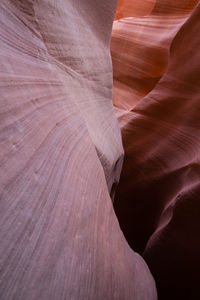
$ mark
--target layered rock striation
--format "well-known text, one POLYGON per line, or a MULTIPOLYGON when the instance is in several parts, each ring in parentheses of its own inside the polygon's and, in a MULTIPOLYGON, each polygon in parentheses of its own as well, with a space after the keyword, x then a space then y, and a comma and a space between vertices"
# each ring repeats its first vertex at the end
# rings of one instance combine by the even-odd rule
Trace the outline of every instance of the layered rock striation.
POLYGON ((112 105, 112 67, 110 55, 110 37, 116 1, 77 0, 69 1, 60 0, 56 1, 47 0, 41 1, 2 0, 0 4, 0 78, 1 109, 0 132, 0 162, 1 170, 0 179, 1 183, 0 198, 0 299, 5 300, 37 300, 117 299, 137 299, 156 300, 155 283, 144 260, 130 249, 121 231, 113 209, 111 198, 120 175, 123 153, 120 131, 112 105))
POLYGON ((199 218, 200 212, 199 196, 200 192, 200 166, 199 161, 200 147, 199 132, 200 128, 199 117, 200 106, 199 102, 200 88, 200 39, 198 33, 200 26, 200 5, 195 1, 157 1, 150 15, 145 17, 122 19, 114 23, 112 47, 115 85, 114 102, 122 131, 122 135, 125 152, 125 161, 115 200, 115 209, 126 237, 131 247, 143 255, 153 273, 157 286, 159 299, 198 299, 200 295, 198 283, 200 241, 199 243, 200 226, 199 218), (117 50, 118 43, 119 54, 117 50))
POLYGON ((126 1, 119 2, 119 6, 117 11, 116 18, 124 17, 116 20, 113 25, 111 45, 111 49, 114 73, 114 78, 113 99, 116 111, 118 116, 123 115, 124 111, 129 111, 147 94, 153 89, 162 76, 166 71, 168 65, 169 53, 169 48, 174 37, 187 18, 198 1, 153 1, 145 1, 141 5, 141 1, 126 1))

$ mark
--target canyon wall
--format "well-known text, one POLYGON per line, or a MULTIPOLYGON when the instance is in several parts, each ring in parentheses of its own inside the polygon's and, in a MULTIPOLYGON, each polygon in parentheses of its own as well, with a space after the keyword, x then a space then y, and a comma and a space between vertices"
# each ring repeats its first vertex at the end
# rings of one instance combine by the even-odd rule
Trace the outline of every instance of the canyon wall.
MULTIPOLYGON (((144 2, 145 15, 141 17, 141 11, 132 18, 127 14, 124 6, 124 18, 114 22, 111 46, 114 69, 114 89, 113 100, 121 128, 125 154, 124 165, 114 204, 123 231, 131 247, 143 255, 149 266, 154 276, 158 290, 158 299, 164 300, 175 299, 200 299, 200 293, 198 284, 200 241, 199 243, 200 229, 200 166, 199 162, 200 148, 200 104, 199 100, 200 90, 200 38, 198 33, 200 28, 200 6, 197 1, 167 1, 157 1, 149 14, 148 12, 150 1, 144 2)), ((123 12, 123 4, 119 9, 123 12)))
POLYGON ((123 151, 119 126, 114 114, 112 102, 112 67, 110 53, 110 35, 117 1, 75 0, 68 1, 60 0, 56 1, 46 0, 40 1, 2 0, 0 4, 0 77, 1 110, 0 129, 0 164, 1 168, 0 203, 0 299, 5 300, 41 300, 116 299, 153 300, 157 299, 154 281, 144 260, 129 247, 120 229, 111 201, 120 175, 123 157, 123 151))
POLYGON ((112 103, 112 65, 110 53, 110 38, 115 11, 117 4, 115 0, 26 1, 16 0, 2 0, 0 4, 0 95, 0 171, 0 299, 59 300, 95 299, 100 300, 157 300, 155 284, 151 272, 155 278, 160 300, 200 299, 198 284, 200 223, 199 187, 200 169, 199 161, 200 149, 199 133, 200 41, 198 31, 200 27, 200 6, 197 0, 173 0, 119 1, 112 33, 111 48, 114 76, 113 101, 114 109, 112 103), (120 225, 113 209, 115 190, 116 194, 114 204, 120 225), (122 173, 120 178, 124 152, 125 156, 122 173), (147 263, 137 254, 133 250, 139 252, 147 263), (123 146, 121 139, 120 127, 122 132, 123 146))

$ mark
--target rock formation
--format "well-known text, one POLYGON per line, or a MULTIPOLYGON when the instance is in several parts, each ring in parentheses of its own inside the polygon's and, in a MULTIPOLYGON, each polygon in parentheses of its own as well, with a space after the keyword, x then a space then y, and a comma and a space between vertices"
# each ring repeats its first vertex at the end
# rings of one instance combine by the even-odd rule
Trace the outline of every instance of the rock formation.
POLYGON ((116 193, 115 208, 122 229, 131 247, 143 255, 149 266, 155 279, 158 290, 158 300, 200 299, 200 295, 198 283, 200 242, 199 243, 200 229, 200 167, 199 163, 200 147, 200 104, 199 100, 200 88, 200 37, 198 33, 200 26, 200 4, 195 1, 167 1, 157 1, 149 16, 120 19, 114 23, 113 38, 111 45, 114 68, 114 102, 122 131, 123 142, 125 150, 125 159, 119 187, 116 193))
POLYGON ((136 104, 142 98, 153 89, 164 73, 168 65, 169 49, 172 41, 175 35, 187 18, 197 1, 153 1, 146 0, 142 3, 139 1, 132 1, 124 0, 124 2, 119 2, 119 6, 116 17, 123 15, 125 18, 115 21, 113 27, 111 46, 114 74, 114 81, 113 98, 117 113, 120 117, 124 110, 131 110, 136 104), (130 18, 131 14, 135 17, 130 18))
POLYGON ((0 4, 0 49, 1 53, 0 60, 1 127, 0 144, 1 187, 0 194, 0 299, 5 300, 84 300, 89 299, 94 300, 130 300, 156 300, 156 291, 154 281, 144 260, 129 247, 121 231, 114 212, 109 192, 112 197, 120 174, 123 156, 123 151, 120 132, 112 104, 112 68, 110 54, 110 37, 116 4, 115 0, 72 0, 66 1, 2 0, 0 4))
POLYGON ((200 186, 200 116, 199 94, 200 90, 200 38, 198 33, 200 26, 200 5, 198 0, 120 0, 116 14, 117 0, 56 0, 2 0, 0 4, 0 96, 0 255, 0 300, 156 300, 157 294, 152 272, 156 282, 159 300, 195 300, 200 298, 198 283, 200 241, 200 206, 199 202, 200 186), (113 72, 110 51, 110 41, 114 75, 113 104, 112 99, 113 72), (120 227, 114 211, 112 201, 116 192, 114 207, 120 222, 120 227), (125 156, 122 173, 120 178, 124 152, 125 156))

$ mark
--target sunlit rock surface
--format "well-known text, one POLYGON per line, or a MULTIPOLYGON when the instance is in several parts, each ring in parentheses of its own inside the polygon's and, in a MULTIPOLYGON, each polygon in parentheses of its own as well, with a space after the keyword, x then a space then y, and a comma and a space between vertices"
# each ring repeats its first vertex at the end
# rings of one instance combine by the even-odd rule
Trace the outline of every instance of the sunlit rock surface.
POLYGON ((125 0, 119 3, 116 18, 120 18, 120 11, 123 11, 123 18, 114 22, 112 35, 111 46, 114 74, 114 79, 113 100, 116 107, 118 117, 123 114, 123 110, 128 111, 132 109, 140 99, 152 90, 165 71, 168 65, 169 49, 172 40, 194 7, 197 1, 144 1, 142 4, 141 1, 131 1, 125 0))
POLYGON ((136 17, 148 15, 151 13, 155 5, 156 1, 157 0, 146 0, 141 2, 141 0, 133 0, 135 1, 129 0, 119 0, 118 3, 117 11, 116 12, 115 19, 118 19, 126 17, 136 17))
POLYGON ((114 102, 122 131, 123 142, 125 150, 125 160, 119 187, 116 194, 115 207, 121 226, 130 245, 136 250, 143 254, 155 278, 158 290, 158 299, 164 300, 195 299, 200 299, 199 282, 200 254, 200 165, 199 161, 200 151, 200 46, 200 5, 195 1, 158 1, 150 16, 120 20, 114 24, 112 47, 115 84, 114 102), (157 82, 156 87, 152 85, 157 82))
POLYGON ((1 97, 0 142, 1 189, 0 212, 0 299, 5 300, 76 300, 80 299, 103 300, 136 299, 157 300, 154 281, 143 259, 132 251, 124 238, 113 210, 112 202, 109 193, 113 194, 120 175, 123 155, 120 132, 112 104, 112 70, 109 43, 116 1, 75 0, 41 1, 2 0, 0 4, 0 93, 1 97))

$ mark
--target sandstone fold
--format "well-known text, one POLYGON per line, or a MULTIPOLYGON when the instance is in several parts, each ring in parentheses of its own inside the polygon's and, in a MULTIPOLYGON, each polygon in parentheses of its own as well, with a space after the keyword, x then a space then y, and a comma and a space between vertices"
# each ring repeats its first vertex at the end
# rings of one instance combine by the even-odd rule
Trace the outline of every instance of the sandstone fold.
POLYGON ((1 169, 0 180, 0 298, 4 300, 68 300, 89 299, 93 300, 112 299, 157 300, 154 281, 147 266, 141 257, 130 249, 120 229, 110 198, 119 179, 123 157, 123 151, 120 132, 112 104, 112 67, 110 55, 110 35, 117 1, 75 0, 71 1, 55 0, 36 1, 2 0, 0 4, 0 114, 0 165, 1 169))
POLYGON ((168 66, 169 52, 170 46, 173 39, 180 28, 184 23, 197 3, 197 0, 171 1, 167 0, 157 1, 147 0, 142 3, 139 1, 124 0, 119 2, 112 33, 111 49, 114 73, 114 78, 113 101, 118 118, 129 111, 146 95, 153 89, 166 71, 168 66))
POLYGON ((200 210, 199 196, 200 192, 200 165, 199 161, 200 149, 200 124, 199 120, 200 104, 199 100, 200 88, 200 37, 198 33, 200 29, 200 5, 196 5, 198 1, 157 1, 151 15, 146 17, 146 24, 144 28, 144 18, 123 19, 114 25, 113 38, 113 60, 116 67, 114 75, 116 80, 116 88, 120 89, 118 80, 122 82, 127 71, 130 81, 123 81, 130 87, 128 95, 128 89, 124 86, 124 95, 120 103, 120 96, 113 99, 115 104, 120 123, 125 153, 124 165, 115 201, 115 207, 121 226, 130 245, 144 256, 156 281, 158 292, 158 298, 162 300, 175 299, 200 299, 200 294, 198 281, 200 264, 199 256, 200 248, 199 236, 200 232, 200 224, 199 220, 200 210), (115 38, 121 39, 121 47, 125 50, 118 54, 115 45, 115 38), (164 48, 168 58, 160 62, 162 55, 159 56, 160 47, 164 48), (157 81, 155 87, 147 85, 155 77, 157 81), (151 28, 151 20, 159 20, 159 23, 151 28), (154 52, 155 56, 150 56, 152 43, 155 47, 154 52), (124 64, 120 70, 119 64, 125 57, 124 64), (140 94, 136 100, 135 94, 139 89, 140 94), (137 85, 140 89, 135 88, 134 84, 135 76, 137 85))

